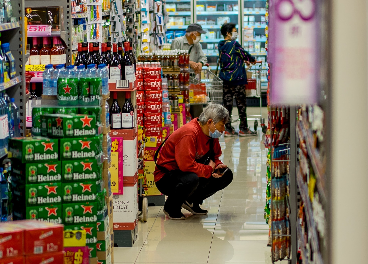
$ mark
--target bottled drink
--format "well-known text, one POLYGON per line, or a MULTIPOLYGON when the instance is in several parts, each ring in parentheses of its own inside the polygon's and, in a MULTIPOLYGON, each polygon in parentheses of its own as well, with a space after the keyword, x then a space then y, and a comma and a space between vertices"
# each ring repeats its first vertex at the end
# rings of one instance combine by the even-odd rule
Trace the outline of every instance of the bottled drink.
POLYGON ((87 68, 88 62, 88 43, 84 42, 82 44, 83 57, 82 55, 83 61, 84 66, 85 64, 85 68, 87 68))
POLYGON ((52 78, 52 74, 54 70, 52 64, 49 64, 45 66, 45 70, 43 73, 43 94, 46 95, 51 95, 52 93, 53 83, 52 78))
MULTIPOLYGON (((132 45, 128 42, 129 46, 129 54, 133 63, 134 67, 134 71, 136 70, 136 66, 137 62, 133 51, 132 45)), ((156 61, 154 62, 159 62, 158 59, 158 57, 156 57, 156 61)))
POLYGON ((76 73, 76 72, 73 65, 69 65, 68 67, 67 65, 65 72, 63 72, 61 73, 66 75, 63 76, 62 77, 66 76, 64 77, 66 78, 77 78, 76 73))
POLYGON ((124 55, 123 53, 122 42, 118 42, 118 50, 119 60, 121 61, 123 59, 124 55))
POLYGON ((38 48, 38 41, 37 43, 38 38, 34 37, 33 40, 33 45, 30 51, 30 64, 33 65, 39 65, 40 63, 40 52, 38 48))
POLYGON ((60 75, 60 72, 62 72, 64 68, 64 66, 60 64, 58 65, 57 65, 55 70, 51 73, 52 85, 52 94, 50 95, 57 95, 57 81, 60 75))
MULTIPOLYGON (((1 49, 0 50, 0 83, 3 83, 4 81, 4 67, 3 63, 5 59, 4 56, 4 55, 1 49)), ((1 45, 1 40, 0 42, 0 47, 1 45)), ((1 13, 1 9, 0 11, 1 13)))
POLYGON ((98 65, 100 61, 101 57, 100 59, 99 44, 100 43, 93 43, 94 49, 94 60, 96 65, 98 65))
POLYGON ((1 194, 1 220, 2 222, 7 221, 7 212, 8 194, 8 186, 7 181, 4 175, 4 171, 3 168, 0 168, 0 176, 1 194))
POLYGON ((120 129, 122 128, 122 124, 121 109, 118 103, 117 96, 117 92, 113 92, 113 101, 110 110, 110 120, 111 128, 114 129, 120 129))
POLYGON ((128 41, 127 43, 126 41, 124 44, 124 47, 127 52, 125 52, 123 61, 122 66, 124 65, 124 75, 122 74, 123 79, 126 80, 133 82, 135 79, 135 75, 134 64, 131 58, 129 50, 130 50, 128 41))
POLYGON ((20 137, 20 120, 19 109, 16 105, 15 103, 15 99, 13 98, 10 99, 11 104, 10 102, 11 119, 13 123, 14 122, 13 128, 14 130, 14 137, 20 137))
POLYGON ((98 76, 101 78, 102 82, 102 94, 107 95, 109 91, 108 81, 109 73, 108 75, 108 70, 106 66, 106 64, 102 64, 98 65, 98 76))
POLYGON ((111 160, 111 152, 112 142, 111 138, 109 134, 107 134, 107 159, 109 163, 111 160))
POLYGON ((94 59, 94 52, 93 43, 89 43, 88 46, 89 46, 89 50, 87 62, 87 67, 90 64, 95 64, 94 59))
POLYGON ((82 64, 78 66, 76 72, 76 79, 77 77, 80 81, 80 78, 84 78, 85 76, 86 71, 85 68, 84 64, 82 64))
POLYGON ((84 58, 82 43, 78 43, 78 52, 75 62, 75 64, 73 65, 77 66, 84 65, 83 56, 84 58))
POLYGON ((66 50, 60 38, 57 39, 57 40, 59 51, 61 62, 61 64, 66 64, 66 50))
POLYGON ((42 65, 46 65, 51 64, 51 60, 50 53, 51 52, 49 46, 49 38, 47 37, 43 37, 43 46, 41 50, 40 51, 40 61, 42 65))
POLYGON ((106 127, 109 127, 110 123, 110 116, 109 109, 109 105, 107 101, 105 101, 105 105, 106 117, 105 115, 106 119, 106 127))
POLYGON ((111 49, 111 42, 107 42, 107 54, 109 63, 109 65, 112 58, 111 49))
POLYGON ((117 44, 113 44, 113 54, 112 58, 110 62, 109 69, 110 79, 113 80, 121 80, 121 62, 120 62, 117 48, 117 44))
POLYGON ((101 52, 102 50, 100 59, 99 61, 101 65, 102 64, 108 65, 109 63, 109 58, 107 54, 107 45, 106 43, 102 43, 101 46, 101 52))
POLYGON ((10 62, 8 56, 5 55, 6 51, 4 49, 4 45, 6 44, 1 44, 1 42, 0 42, 2 50, 1 48, 1 50, 2 56, 1 54, 3 64, 4 82, 6 82, 10 81, 10 62))
POLYGON ((5 92, 2 92, 0 95, 0 135, 1 135, 0 139, 1 143, 0 148, 7 148, 7 144, 9 137, 9 133, 8 114, 8 109, 4 96, 5 92))
POLYGON ((122 128, 127 129, 135 128, 134 127, 134 108, 131 101, 131 93, 129 92, 125 92, 125 99, 126 99, 122 109, 122 128))
POLYGON ((51 57, 51 64, 56 65, 62 64, 62 59, 60 53, 58 44, 58 40, 57 37, 53 37, 53 46, 50 51, 51 57))

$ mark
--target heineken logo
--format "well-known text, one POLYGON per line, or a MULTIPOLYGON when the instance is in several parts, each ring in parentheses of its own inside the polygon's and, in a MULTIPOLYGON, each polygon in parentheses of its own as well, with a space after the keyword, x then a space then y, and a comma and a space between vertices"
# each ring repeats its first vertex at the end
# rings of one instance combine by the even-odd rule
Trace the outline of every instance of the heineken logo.
POLYGON ((101 247, 102 243, 96 243, 96 246, 97 250, 101 250, 101 247))
POLYGON ((48 216, 54 215, 57 216, 57 209, 59 208, 55 207, 57 208, 51 208, 45 207, 45 208, 48 212, 48 216))
POLYGON ((50 186, 46 185, 45 187, 48 191, 47 195, 48 193, 48 195, 52 193, 57 194, 57 191, 56 190, 58 186, 50 186))
POLYGON ((82 192, 84 193, 86 191, 92 192, 91 188, 92 186, 92 184, 86 184, 80 183, 80 187, 81 185, 83 189, 82 192))
POLYGON ((64 136, 63 130, 53 127, 52 128, 52 135, 57 136, 64 136))
POLYGON ((41 128, 33 127, 31 128, 33 129, 31 129, 33 133, 41 133, 41 128))
POLYGON ((84 216, 74 216, 74 223, 81 223, 92 222, 96 222, 97 220, 97 216, 93 215, 95 216, 88 217, 84 216))
POLYGON ((72 158, 91 158, 95 157, 95 153, 94 151, 90 152, 83 152, 79 153, 78 151, 73 151, 72 154, 72 158))
POLYGON ((80 180, 95 179, 97 178, 97 176, 95 172, 94 172, 90 174, 84 173, 73 173, 73 179, 76 180, 80 180))
POLYGON ((74 135, 77 136, 82 136, 95 135, 95 131, 94 129, 90 130, 86 130, 74 129, 74 135))
POLYGON ((90 206, 81 205, 81 206, 84 210, 83 214, 90 213, 92 214, 92 210, 93 206, 92 205, 90 206))
POLYGON ((92 235, 92 231, 93 227, 82 227, 82 229, 86 231, 86 234, 92 235))
POLYGON ((40 143, 44 146, 44 151, 50 150, 53 151, 53 147, 54 143, 52 142, 48 143, 44 142, 40 143))
POLYGON ((82 195, 74 194, 73 193, 72 200, 73 201, 81 201, 79 202, 88 201, 94 201, 96 199, 96 195, 94 194, 87 195, 81 194, 82 195))
POLYGON ((81 149, 87 148, 90 149, 90 147, 91 141, 87 141, 79 140, 79 142, 80 142, 82 146, 81 145, 81 149))
POLYGON ((45 198, 41 197, 37 197, 37 200, 38 204, 54 203, 60 203, 61 201, 61 197, 59 196, 57 197, 52 197, 54 198, 47 197, 45 198))
POLYGON ((92 170, 92 162, 81 162, 79 163, 83 165, 83 171, 87 170, 88 168, 91 172, 92 170))
POLYGON ((67 83, 66 87, 62 88, 64 89, 64 93, 67 94, 72 94, 70 92, 72 88, 73 87, 70 87, 67 83))
POLYGON ((61 179, 61 175, 59 174, 55 175, 39 175, 37 176, 38 180, 38 182, 51 182, 60 181, 61 179))
POLYGON ((51 154, 42 154, 36 153, 34 156, 34 160, 43 160, 58 159, 58 155, 57 153, 51 154))
POLYGON ((91 237, 93 238, 86 238, 86 243, 89 244, 95 244, 97 242, 97 238, 95 237, 91 237))
MULTIPOLYGON (((55 219, 38 219, 38 221, 51 223, 56 224, 62 224, 62 219, 59 217, 55 219)), ((43 261, 42 263, 44 263, 43 261)))
POLYGON ((47 173, 51 172, 52 171, 56 173, 56 168, 57 164, 45 164, 45 165, 47 168, 47 173))
POLYGON ((57 127, 62 127, 62 123, 63 119, 59 117, 56 119, 57 125, 57 127))

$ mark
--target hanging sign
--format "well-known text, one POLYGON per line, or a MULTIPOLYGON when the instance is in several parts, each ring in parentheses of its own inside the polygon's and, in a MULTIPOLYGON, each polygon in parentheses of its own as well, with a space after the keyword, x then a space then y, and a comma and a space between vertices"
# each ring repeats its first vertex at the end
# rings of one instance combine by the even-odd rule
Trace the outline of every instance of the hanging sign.
POLYGON ((318 55, 318 40, 319 30, 317 22, 316 1, 312 0, 274 0, 270 12, 270 29, 271 39, 270 43, 271 79, 271 105, 287 105, 310 104, 317 103, 318 99, 318 55))
POLYGON ((51 36, 51 30, 52 26, 50 25, 27 25, 27 36, 30 37, 44 37, 51 36))

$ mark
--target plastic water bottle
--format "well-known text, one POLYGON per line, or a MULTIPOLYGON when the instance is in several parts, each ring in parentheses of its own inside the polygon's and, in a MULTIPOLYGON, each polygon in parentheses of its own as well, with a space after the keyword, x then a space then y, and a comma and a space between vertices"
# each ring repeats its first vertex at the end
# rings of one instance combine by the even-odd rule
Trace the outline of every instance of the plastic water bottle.
POLYGON ((55 70, 53 72, 51 76, 52 80, 52 94, 50 95, 57 95, 57 82, 60 75, 60 72, 64 69, 64 65, 57 65, 55 70))
POLYGON ((109 105, 107 101, 105 101, 105 105, 106 117, 106 127, 108 128, 110 124, 110 116, 109 109, 109 105))
POLYGON ((77 68, 75 72, 76 78, 80 79, 81 78, 85 77, 86 69, 85 71, 85 67, 82 63, 82 65, 77 66, 77 68))
POLYGON ((107 68, 106 64, 101 64, 99 65, 98 66, 98 76, 101 77, 102 81, 102 93, 103 95, 107 95, 109 91, 109 87, 108 83, 109 77, 109 72, 107 68))
POLYGON ((1 210, 1 222, 3 222, 7 221, 8 213, 7 207, 8 199, 8 186, 7 181, 5 177, 3 168, 0 168, 0 173, 1 197, 1 210))
POLYGON ((87 67, 86 77, 96 78, 97 76, 96 65, 94 64, 89 64, 87 67))
POLYGON ((65 73, 65 77, 68 78, 77 78, 76 72, 74 67, 73 65, 69 65, 68 67, 67 65, 65 72, 62 73, 65 73))
POLYGON ((112 140, 109 134, 107 134, 107 159, 110 163, 111 161, 111 152, 112 144, 112 140))
POLYGON ((43 94, 46 95, 52 95, 53 84, 52 80, 52 76, 54 71, 53 66, 52 64, 49 64, 45 66, 45 70, 43 73, 43 94))
POLYGON ((14 137, 20 137, 20 121, 19 108, 16 106, 15 101, 15 100, 16 99, 12 98, 9 100, 11 101, 11 105, 10 109, 11 113, 11 118, 13 119, 14 123, 14 137))

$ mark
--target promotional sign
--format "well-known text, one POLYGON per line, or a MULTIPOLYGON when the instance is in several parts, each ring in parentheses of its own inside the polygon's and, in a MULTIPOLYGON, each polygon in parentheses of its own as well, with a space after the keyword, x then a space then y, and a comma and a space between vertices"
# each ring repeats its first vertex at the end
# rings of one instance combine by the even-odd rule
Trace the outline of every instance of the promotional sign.
POLYGON ((111 174, 111 190, 113 194, 123 194, 123 158, 124 160, 123 153, 123 138, 121 137, 112 137, 111 160, 111 165, 109 169, 109 170, 111 174))
POLYGON ((275 0, 270 7, 270 40, 270 44, 271 81, 271 105, 287 105, 310 104, 316 103, 318 99, 318 56, 318 35, 319 30, 317 22, 317 3, 311 0, 307 1, 291 0, 275 0))

